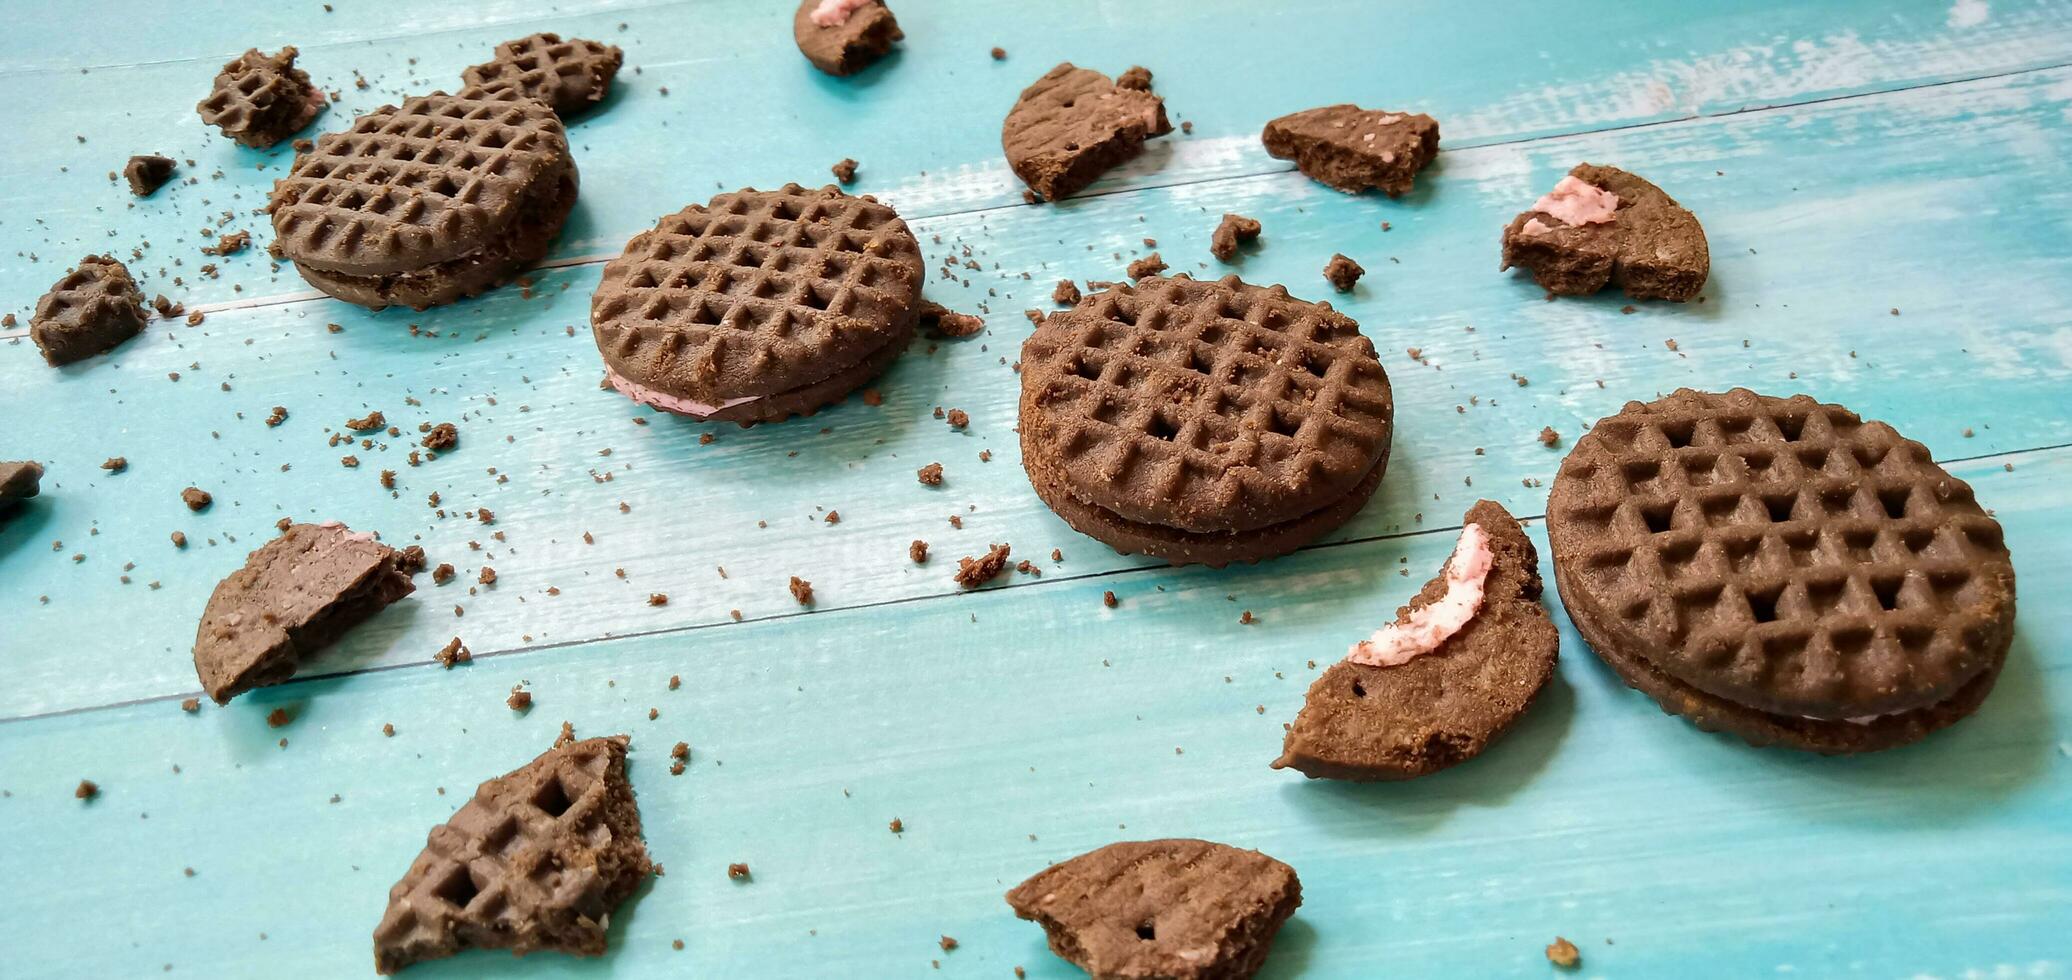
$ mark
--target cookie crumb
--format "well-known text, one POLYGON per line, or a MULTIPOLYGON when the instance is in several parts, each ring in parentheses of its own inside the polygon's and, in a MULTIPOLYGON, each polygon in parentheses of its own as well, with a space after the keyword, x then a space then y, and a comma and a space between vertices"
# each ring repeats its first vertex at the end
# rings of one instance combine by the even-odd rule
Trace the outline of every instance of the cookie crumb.
POLYGON ((123 473, 127 468, 127 461, 125 457, 117 456, 108 458, 101 464, 101 468, 113 474, 123 473))
POLYGON ((1126 269, 1127 277, 1134 280, 1157 275, 1165 271, 1168 267, 1158 252, 1154 252, 1149 255, 1130 263, 1126 269))
POLYGON ((1545 954, 1549 962, 1555 966, 1564 969, 1574 969, 1578 967, 1581 959, 1578 948, 1565 938, 1557 937, 1555 941, 1546 947, 1545 954))
POLYGON ((790 576, 789 589, 798 605, 812 605, 814 597, 813 589, 810 582, 795 576, 790 576))
POLYGON ((957 948, 959 944, 957 940, 947 935, 942 935, 939 940, 939 947, 946 952, 951 951, 957 948))
POLYGON ((909 548, 909 556, 912 563, 921 564, 926 562, 928 555, 928 542, 917 539, 911 542, 909 548))
POLYGON ((212 495, 193 486, 189 486, 181 491, 180 496, 185 505, 192 511, 198 512, 210 507, 213 501, 212 495))
POLYGON ((895 817, 889 822, 889 829, 892 834, 902 834, 904 830, 904 826, 902 820, 895 817))
POLYGON ((449 563, 440 563, 433 571, 432 576, 435 584, 442 585, 454 578, 457 574, 454 566, 449 563))
MULTIPOLYGON (((521 684, 513 687, 505 703, 510 710, 520 712, 529 710, 533 702, 532 692, 524 691, 521 684)), ((567 733, 567 726, 564 722, 564 733, 567 733)))
POLYGON ((184 712, 193 713, 199 711, 199 698, 191 697, 182 701, 180 707, 184 712))
POLYGON ((947 423, 954 428, 963 429, 969 426, 969 416, 962 409, 951 409, 947 414, 947 423))
POLYGON ((1255 219, 1232 213, 1225 213, 1217 227, 1212 234, 1210 251, 1217 259, 1227 262, 1237 254, 1241 243, 1256 240, 1262 231, 1262 224, 1255 219))
POLYGON ((1544 446, 1551 448, 1557 446, 1560 440, 1559 434, 1550 426, 1542 429, 1538 437, 1539 442, 1544 446))
POLYGON ((472 657, 471 653, 459 637, 454 637, 439 651, 435 655, 435 661, 441 664, 444 668, 449 670, 458 664, 471 662, 472 657))
POLYGON ((458 428, 451 423, 440 423, 431 427, 421 441, 422 447, 438 451, 444 451, 456 447, 458 443, 458 428))
POLYGON ((738 882, 750 880, 752 875, 748 864, 736 862, 728 865, 727 874, 730 879, 738 882))
POLYGON ((96 783, 88 779, 82 779, 75 790, 75 798, 81 800, 91 800, 97 796, 100 790, 96 783))
POLYGON ((284 707, 276 707, 267 715, 266 720, 269 727, 276 728, 284 727, 291 722, 292 718, 288 710, 284 707))
POLYGON ((1006 568, 1011 545, 1001 543, 990 545, 987 553, 979 558, 963 557, 958 560, 959 568, 952 579, 961 587, 967 589, 977 588, 996 577, 1006 568))
POLYGON ((852 158, 845 158, 831 167, 831 172, 843 184, 853 183, 859 163, 852 158))
POLYGON ((1249 610, 1245 610, 1242 614, 1239 620, 1240 625, 1252 625, 1258 621, 1249 610))
POLYGON ((1052 293, 1052 299, 1054 303, 1062 305, 1072 305, 1078 303, 1082 297, 1081 292, 1076 284, 1070 279, 1061 279, 1056 285, 1052 293))
POLYGON ((1115 593, 1111 590, 1103 592, 1102 602, 1106 608, 1116 608, 1118 605, 1118 600, 1115 593))
POLYGON ((667 595, 663 593, 651 593, 647 600, 647 604, 654 607, 666 606, 669 600, 667 595))
POLYGON ((671 675, 667 685, 668 690, 676 690, 680 687, 681 681, 679 675, 671 675))
POLYGON ((185 548, 187 545, 187 536, 182 531, 173 531, 170 536, 172 542, 176 548, 185 548))
POLYGON ((1323 275, 1338 292, 1350 292, 1366 271, 1360 265, 1345 255, 1335 253, 1323 270, 1323 275))
POLYGON ((1004 48, 996 46, 990 50, 990 56, 992 60, 999 61, 1004 60, 1007 54, 1004 48))
POLYGON ((921 484, 931 486, 940 486, 943 481, 943 468, 941 463, 933 462, 920 468, 917 472, 917 478, 921 484))
POLYGON ((392 723, 384 723, 381 729, 382 734, 386 737, 393 737, 395 733, 395 729, 392 723))

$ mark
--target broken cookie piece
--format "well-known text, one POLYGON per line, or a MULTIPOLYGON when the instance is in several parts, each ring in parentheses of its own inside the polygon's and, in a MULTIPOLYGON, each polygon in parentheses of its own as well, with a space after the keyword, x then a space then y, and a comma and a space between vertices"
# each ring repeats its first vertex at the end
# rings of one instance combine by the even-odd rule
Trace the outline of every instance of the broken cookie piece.
POLYGON ((1632 298, 1685 301, 1697 296, 1709 277, 1709 245, 1697 218, 1649 181, 1615 168, 1584 163, 1579 165, 1505 228, 1502 237, 1502 270, 1517 266, 1529 269, 1538 285, 1555 295, 1588 295, 1616 283, 1632 298))
POLYGON ((1203 840, 1167 839, 1113 843, 1042 870, 1007 893, 1006 900, 1018 917, 1041 924, 1053 952, 1100 980, 1159 977, 1168 980, 1242 980, 1260 971, 1279 929, 1301 904, 1301 885, 1292 867, 1261 853, 1203 840))
POLYGON ((205 124, 218 127, 225 135, 246 146, 263 149, 272 146, 307 126, 328 103, 325 94, 313 85, 307 73, 293 65, 299 51, 290 45, 270 56, 253 49, 225 64, 214 80, 211 93, 196 106, 205 124))
POLYGON ((1294 160, 1299 171, 1337 190, 1356 194, 1372 187, 1394 198, 1412 190, 1415 175, 1435 158, 1439 141, 1439 125, 1430 115, 1362 109, 1354 104, 1340 104, 1289 114, 1268 122, 1261 137, 1268 152, 1274 157, 1294 160))
POLYGON ((1237 254, 1241 243, 1256 240, 1261 233, 1262 225, 1257 220, 1233 213, 1226 213, 1212 235, 1210 251, 1217 259, 1228 262, 1237 254))
POLYGON ((1467 512, 1460 541, 1442 571, 1386 626, 1358 644, 1314 682, 1273 768, 1294 768, 1315 779, 1402 780, 1433 773, 1477 756, 1522 715, 1555 672, 1559 635, 1540 603, 1541 584, 1535 548, 1517 521, 1500 504, 1483 499, 1467 512))
POLYGON ((626 775, 626 735, 561 743, 515 771, 482 783, 468 803, 428 835, 427 845, 389 892, 388 906, 373 935, 376 972, 388 976, 416 962, 452 956, 465 948, 509 949, 517 956, 548 949, 580 956, 603 955, 612 912, 655 870, 644 844, 637 801, 626 775))
POLYGON ((490 61, 463 70, 463 95, 492 100, 527 98, 542 102, 564 119, 572 118, 605 99, 624 59, 621 48, 582 38, 563 39, 556 33, 538 33, 498 44, 490 61))
POLYGON ((0 515, 4 515, 20 501, 35 497, 40 491, 40 479, 44 471, 43 467, 35 461, 0 461, 0 515))
POLYGON ((1134 67, 1119 80, 1066 62, 1052 69, 1024 90, 1003 124, 1002 142, 1009 165, 1033 192, 1053 202, 1083 189, 1106 171, 1140 154, 1145 140, 1172 132, 1161 98, 1150 92, 1150 72, 1134 67))
POLYGON ((283 534, 249 555, 244 565, 216 586, 202 615, 193 650, 195 667, 206 693, 221 705, 241 692, 288 680, 300 662, 332 643, 350 629, 414 590, 413 582, 399 567, 402 554, 337 522, 322 524, 291 524, 283 534))
POLYGON ((39 299, 31 321, 30 336, 50 366, 62 366, 108 351, 141 332, 146 322, 146 302, 125 265, 106 255, 87 255, 39 299))
POLYGON ((133 155, 124 167, 123 173, 133 194, 139 197, 148 197, 170 180, 175 168, 175 162, 172 158, 151 154, 133 155))
POLYGON ((1345 255, 1335 253, 1322 271, 1323 275, 1339 293, 1350 292, 1365 272, 1364 268, 1345 255))
POLYGON ((817 68, 830 75, 846 76, 861 70, 884 56, 904 35, 891 11, 882 0, 802 0, 794 16, 794 39, 800 51, 817 68))

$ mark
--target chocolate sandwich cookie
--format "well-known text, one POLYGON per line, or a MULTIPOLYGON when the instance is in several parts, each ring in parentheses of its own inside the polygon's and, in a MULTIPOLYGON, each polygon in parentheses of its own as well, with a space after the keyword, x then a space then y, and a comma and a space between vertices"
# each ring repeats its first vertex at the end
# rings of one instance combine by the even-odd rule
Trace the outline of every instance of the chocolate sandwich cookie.
POLYGON ((1878 750, 1912 742, 1971 713, 1989 693, 2012 640, 2016 582, 2001 528, 1975 501, 1971 488, 1934 463, 1926 449, 1883 424, 1803 395, 1777 399, 1740 388, 1722 395, 1685 389, 1651 403, 1632 402, 1581 437, 1563 464, 1550 494, 1548 528, 1560 595, 1582 638, 1626 681, 1705 730, 1733 733, 1755 745, 1779 745, 1831 754, 1878 750))
POLYGON ((887 367, 909 344, 918 314, 924 267, 918 243, 895 211, 868 196, 853 197, 830 185, 815 191, 791 183, 778 190, 730 192, 664 217, 655 228, 635 236, 604 269, 590 308, 593 333, 613 387, 639 403, 692 418, 750 424, 809 414, 846 396, 887 367))
POLYGON ((1214 282, 1152 276, 1133 284, 1115 284, 1045 318, 1023 345, 1020 435, 1024 466, 1038 495, 1069 525, 1121 551, 1216 567, 1288 553, 1344 523, 1364 505, 1385 471, 1394 419, 1387 375, 1355 321, 1325 304, 1295 299, 1281 286, 1258 288, 1233 276, 1214 282))
POLYGON ((404 554, 377 542, 371 534, 353 532, 341 523, 293 524, 281 535, 248 555, 245 565, 220 582, 210 596, 197 632, 193 653, 197 673, 205 691, 218 704, 228 703, 236 694, 289 680, 300 662, 329 645, 353 627, 415 590, 404 554))
POLYGON ((544 256, 575 202, 579 177, 559 119, 543 102, 433 93, 363 115, 345 132, 323 134, 274 187, 271 205, 278 249, 313 286, 339 299, 378 309, 397 303, 421 309, 474 295, 504 282, 544 256))
POLYGON ((40 481, 45 469, 36 461, 0 461, 0 516, 3 516, 20 502, 37 496, 40 491, 40 481))
POLYGON ((1092 980, 1242 980, 1258 973, 1280 928, 1301 904, 1301 885, 1293 868, 1262 853, 1194 838, 1113 843, 1042 870, 1007 893, 1006 899, 1018 917, 1042 925, 1053 953, 1085 970, 1092 980))
POLYGON ((893 14, 883 0, 801 0, 794 17, 794 39, 800 51, 816 67, 829 75, 846 76, 861 70, 882 57, 904 36, 893 14))
POLYGON ((62 277, 38 301, 30 323, 30 336, 50 366, 60 366, 106 352, 140 333, 149 317, 144 298, 124 264, 106 255, 88 255, 62 277))
POLYGON ((1372 187, 1394 198, 1412 190, 1415 175, 1435 158, 1439 141, 1439 124, 1427 114, 1364 109, 1352 104, 1338 104, 1289 114, 1267 122, 1261 139, 1270 156, 1293 160, 1302 173, 1343 192, 1357 194, 1372 187))
POLYGON ((1588 295, 1616 283, 1632 298, 1686 301, 1699 294, 1709 275, 1709 246, 1697 218, 1652 183, 1617 168, 1584 163, 1579 165, 1504 229, 1502 270, 1517 266, 1529 269, 1539 285, 1556 295, 1588 295))
POLYGON ((274 145, 306 127, 327 104, 327 98, 294 63, 298 53, 296 48, 290 45, 269 56, 253 48, 226 64, 212 82, 212 92, 196 106, 205 124, 217 127, 227 136, 241 144, 263 149, 274 145))
POLYGON ((577 115, 606 98, 624 56, 619 47, 581 38, 563 39, 555 33, 538 33, 497 45, 492 60, 463 70, 463 96, 497 100, 528 98, 543 102, 564 119, 577 115))
POLYGON ((1539 602, 1542 588, 1535 548, 1515 518, 1494 501, 1481 500, 1468 511, 1459 543, 1443 568, 1389 624, 1355 646, 1311 685, 1302 710, 1285 736, 1283 753, 1272 768, 1295 768, 1310 777, 1355 780, 1400 780, 1426 775, 1476 757, 1520 718, 1555 672, 1559 634, 1539 602))
POLYGON ((519 956, 547 949, 586 957, 604 954, 611 914, 655 869, 645 848, 638 805, 626 773, 627 736, 621 735, 559 744, 521 768, 481 784, 470 801, 428 835, 427 845, 389 892, 389 904, 373 935, 376 972, 388 976, 416 962, 452 956, 465 948, 508 949, 519 956))
POLYGON ((1145 140, 1172 132, 1161 98, 1151 92, 1151 73, 1136 66, 1114 81, 1099 72, 1063 62, 1023 90, 1003 124, 1002 143, 1009 166, 1029 188, 1044 199, 1055 201, 1081 190, 1106 171, 1140 154, 1145 140))

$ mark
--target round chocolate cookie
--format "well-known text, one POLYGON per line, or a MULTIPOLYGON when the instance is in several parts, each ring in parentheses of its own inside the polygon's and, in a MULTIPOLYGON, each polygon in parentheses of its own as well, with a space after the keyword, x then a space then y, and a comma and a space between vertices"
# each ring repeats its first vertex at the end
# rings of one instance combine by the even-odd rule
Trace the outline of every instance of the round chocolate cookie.
POLYGON ((290 175, 275 183, 271 205, 279 249, 311 284, 337 298, 378 309, 398 302, 420 309, 476 294, 505 281, 544 256, 575 201, 579 177, 560 122, 545 104, 530 100, 504 101, 433 93, 362 116, 345 132, 323 134, 311 149, 298 155, 290 175))
POLYGON ((861 70, 885 55, 904 35, 888 6, 881 0, 801 0, 794 17, 794 39, 800 51, 815 67, 830 75, 846 76, 861 70))
POLYGON ((897 358, 912 336, 925 269, 918 244, 896 212, 872 198, 850 196, 831 186, 811 191, 792 183, 774 191, 732 191, 669 216, 629 241, 622 255, 606 265, 592 300, 592 330, 614 387, 640 403, 695 418, 751 424, 811 413, 846 396, 897 358))
POLYGON ((1354 321, 1324 304, 1295 299, 1282 287, 1261 288, 1229 276, 1216 282, 1151 276, 1131 285, 1117 284, 1045 319, 1023 346, 1020 431, 1024 465, 1039 496, 1073 527, 1122 551, 1214 566, 1284 554, 1337 527, 1359 510, 1384 473, 1393 423, 1391 389, 1373 348, 1354 321))
POLYGON ((1979 507, 1969 486, 1933 463, 1926 449, 1884 425, 1801 394, 1785 400, 1739 389, 1721 395, 1685 389, 1651 403, 1633 402, 1582 437, 1563 464, 1550 495, 1548 525, 1559 592, 1577 629, 1603 660, 1629 683, 1702 728, 1733 733, 1758 746, 1775 744, 1833 754, 1883 749, 1912 742, 1971 713, 1989 692, 2013 636, 2015 578, 2000 526, 1979 507))

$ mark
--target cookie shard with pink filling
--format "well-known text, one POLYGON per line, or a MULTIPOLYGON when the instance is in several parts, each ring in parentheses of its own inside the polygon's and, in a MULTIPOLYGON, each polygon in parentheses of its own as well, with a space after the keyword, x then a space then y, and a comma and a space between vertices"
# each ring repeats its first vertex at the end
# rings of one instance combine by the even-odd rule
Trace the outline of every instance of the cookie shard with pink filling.
POLYGON ((1694 215, 1649 181, 1615 167, 1580 163, 1549 192, 1511 221, 1502 234, 1502 270, 1516 266, 1529 269, 1538 285, 1555 295, 1587 295, 1618 284, 1630 298, 1687 301, 1699 293, 1709 277, 1709 246, 1703 229, 1694 215))
POLYGON ((1440 138, 1438 121, 1426 114, 1365 109, 1349 103, 1304 110, 1268 121, 1262 133, 1262 142, 1271 156, 1294 161, 1301 172, 1339 191, 1355 194, 1374 188, 1394 198, 1412 190, 1415 175, 1435 158, 1440 138))
POLYGON ((830 75, 843 76, 854 74, 883 57, 904 35, 889 7, 881 0, 801 0, 794 17, 794 39, 801 53, 817 68, 830 75))
MULTIPOLYGON (((1497 502, 1482 500, 1469 510, 1463 522, 1479 526, 1487 539, 1488 569, 1481 581, 1483 595, 1473 614, 1429 649, 1384 667, 1355 662, 1366 643, 1356 646, 1353 657, 1334 664, 1310 687, 1303 709, 1285 736, 1283 754, 1272 767, 1297 769, 1309 777, 1363 781, 1403 780, 1432 773, 1476 757, 1520 718, 1554 674, 1559 634, 1539 602, 1542 586, 1536 550, 1518 522, 1497 502)), ((1418 625, 1421 612, 1446 601, 1450 591, 1458 598, 1464 583, 1452 580, 1453 563, 1464 560, 1461 549, 1397 616, 1397 624, 1418 625)))

